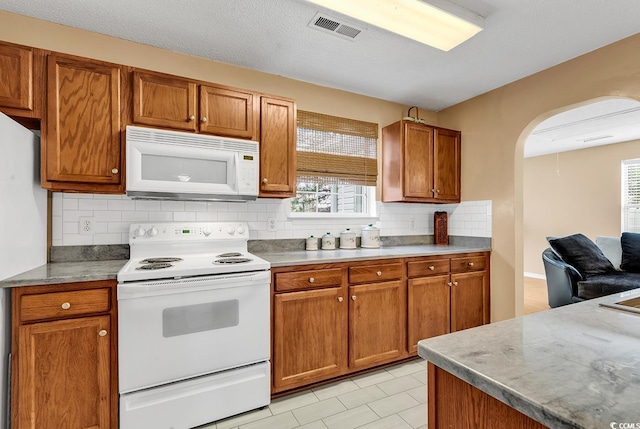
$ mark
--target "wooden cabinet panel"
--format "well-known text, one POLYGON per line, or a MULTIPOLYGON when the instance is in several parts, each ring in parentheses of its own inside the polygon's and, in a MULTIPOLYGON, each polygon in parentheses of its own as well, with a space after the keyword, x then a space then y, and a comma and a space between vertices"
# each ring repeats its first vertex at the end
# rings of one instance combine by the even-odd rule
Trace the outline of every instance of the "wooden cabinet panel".
POLYGON ((424 198, 428 199, 433 197, 433 142, 434 132, 433 128, 413 123, 405 123, 404 141, 404 196, 409 198, 413 197, 418 198, 424 198))
POLYGON ((20 357, 18 370, 21 376, 16 395, 19 406, 16 427, 27 429, 57 429, 63 427, 69 428, 108 429, 112 427, 110 412, 111 388, 110 372, 111 344, 109 335, 110 325, 110 316, 102 316, 24 325, 19 328, 18 352, 20 357), (106 332, 104 336, 99 335, 101 331, 106 332))
POLYGON ((402 275, 402 263, 398 262, 399 263, 385 264, 379 264, 359 266, 349 268, 349 283, 366 283, 401 279, 402 275))
POLYGON ((24 295, 21 298, 20 309, 20 320, 24 322, 51 319, 66 318, 81 315, 92 314, 110 311, 111 289, 90 289, 92 290, 75 291, 24 295))
POLYGON ((200 89, 200 132, 233 137, 258 140, 256 122, 257 116, 253 93, 248 91, 242 91, 202 85, 200 89))
POLYGON ((460 201, 460 162, 461 158, 460 149, 460 132, 446 129, 436 128, 434 139, 434 167, 433 171, 434 177, 434 187, 436 191, 435 197, 439 200, 454 201, 452 202, 460 201))
POLYGON ((304 289, 330 287, 340 287, 342 282, 342 269, 337 268, 333 269, 326 269, 299 271, 294 272, 278 273, 274 274, 274 282, 275 290, 279 292, 284 291, 288 291, 304 289))
POLYGON ((470 257, 456 258, 451 258, 451 272, 456 273, 461 273, 473 271, 484 271, 487 267, 486 265, 487 261, 485 256, 468 256, 470 257))
POLYGON ((59 190, 76 190, 102 192, 122 190, 120 186, 102 187, 98 185, 120 185, 121 177, 120 111, 120 68, 115 65, 56 54, 47 58, 48 111, 46 132, 43 136, 43 160, 46 170, 44 187, 59 190), (75 186, 74 183, 94 184, 90 187, 75 186), (67 184, 56 184, 51 182, 66 182, 67 184))
POLYGON ((296 190, 296 113, 294 101, 267 97, 261 97, 261 110, 260 167, 260 184, 259 197, 270 197, 285 198, 295 196, 296 190))
POLYGON ((326 289, 276 294, 274 298, 273 313, 273 384, 275 392, 341 375, 347 365, 346 350, 347 314, 346 309, 347 303, 341 288, 326 289))
POLYGON ((5 107, 30 111, 33 109, 33 83, 34 61, 33 49, 0 43, 0 106, 5 107))
POLYGON ((450 259, 433 259, 435 260, 419 261, 407 262, 407 275, 409 278, 447 274, 448 276, 450 269, 450 259))
POLYGON ((405 353, 404 343, 406 336, 405 330, 406 318, 406 305, 404 289, 401 281, 388 282, 353 286, 349 286, 349 365, 351 369, 360 369, 391 361, 401 358, 405 353))
POLYGON ((408 280, 408 295, 407 299, 408 305, 408 348, 410 353, 417 352, 417 342, 424 339, 449 333, 450 327, 450 293, 449 278, 448 274, 408 280))
POLYGON ((489 322, 489 315, 488 300, 489 294, 487 288, 487 273, 483 271, 460 274, 452 274, 451 278, 453 285, 451 288, 451 332, 482 325, 489 322))
POLYGON ((197 113, 196 108, 197 86, 195 82, 172 76, 134 71, 133 76, 133 123, 189 131, 196 131, 198 127, 197 113))

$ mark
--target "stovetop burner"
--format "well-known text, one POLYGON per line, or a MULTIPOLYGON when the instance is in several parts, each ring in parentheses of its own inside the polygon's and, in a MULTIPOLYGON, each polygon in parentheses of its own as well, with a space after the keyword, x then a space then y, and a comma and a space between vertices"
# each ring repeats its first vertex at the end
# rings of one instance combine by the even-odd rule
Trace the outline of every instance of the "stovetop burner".
POLYGON ((148 258, 140 261, 141 264, 148 264, 165 263, 178 262, 183 260, 182 258, 174 257, 156 257, 152 258, 148 258))
POLYGON ((138 267, 136 267, 136 270, 155 270, 173 267, 173 264, 169 263, 165 263, 160 262, 156 263, 147 263, 138 267))
POLYGON ((217 254, 217 258, 227 258, 238 257, 242 256, 242 254, 238 252, 228 252, 230 253, 225 253, 218 255, 217 254))
POLYGON ((213 264, 234 264, 250 262, 252 260, 248 258, 242 258, 230 257, 228 258, 224 258, 215 260, 213 264))

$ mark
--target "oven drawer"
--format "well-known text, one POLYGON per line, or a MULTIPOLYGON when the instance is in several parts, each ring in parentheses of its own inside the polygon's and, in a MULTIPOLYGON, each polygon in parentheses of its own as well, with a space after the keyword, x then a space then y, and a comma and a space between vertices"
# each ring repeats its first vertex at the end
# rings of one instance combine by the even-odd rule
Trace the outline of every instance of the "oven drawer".
POLYGON ((402 263, 398 262, 399 263, 385 264, 378 264, 355 267, 349 267, 349 283, 366 283, 401 279, 402 275, 402 263))
POLYGON ((472 256, 474 257, 452 258, 451 261, 451 273, 461 273, 473 271, 482 271, 486 269, 486 256, 472 256))
POLYGON ((333 269, 328 269, 301 271, 282 273, 275 273, 275 291, 279 292, 313 288, 336 287, 340 287, 342 283, 342 269, 337 268, 333 269))
POLYGON ((22 295, 20 305, 20 322, 27 322, 65 318, 83 315, 102 313, 110 311, 110 289, 97 289, 77 291, 48 293, 40 294, 22 295))

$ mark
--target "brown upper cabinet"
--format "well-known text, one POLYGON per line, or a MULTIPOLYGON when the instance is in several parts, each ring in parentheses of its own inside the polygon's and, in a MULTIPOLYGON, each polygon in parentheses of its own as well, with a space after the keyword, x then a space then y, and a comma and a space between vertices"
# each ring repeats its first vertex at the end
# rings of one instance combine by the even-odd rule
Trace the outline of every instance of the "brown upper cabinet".
POLYGON ((460 202, 460 152, 461 132, 440 128, 408 121, 400 121, 383 128, 382 141, 382 202, 434 202, 451 203, 460 202))
POLYGON ((260 171, 260 182, 259 197, 283 198, 292 197, 296 195, 296 107, 293 100, 262 96, 261 101, 260 171))
POLYGON ((151 72, 133 71, 133 111, 132 122, 138 124, 254 140, 258 139, 257 109, 256 96, 252 91, 244 91, 227 87, 206 84, 174 76, 151 72))
POLYGON ((121 139, 120 105, 121 87, 121 70, 119 65, 59 54, 52 54, 47 57, 47 117, 42 136, 43 187, 54 190, 105 193, 124 193, 124 184, 122 178, 123 161, 121 139))
POLYGON ((6 114, 14 116, 39 119, 42 115, 43 91, 42 87, 44 54, 41 50, 29 47, 0 42, 0 111, 6 114))

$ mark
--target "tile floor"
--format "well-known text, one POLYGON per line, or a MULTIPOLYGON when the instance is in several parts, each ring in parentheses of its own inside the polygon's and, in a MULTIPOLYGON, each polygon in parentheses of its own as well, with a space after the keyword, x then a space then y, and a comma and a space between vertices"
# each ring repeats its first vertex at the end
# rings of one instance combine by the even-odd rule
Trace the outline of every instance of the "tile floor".
POLYGON ((426 429, 427 410, 426 397, 426 361, 421 359, 301 392, 274 400, 267 408, 249 412, 200 427, 199 429, 389 429, 426 429))

